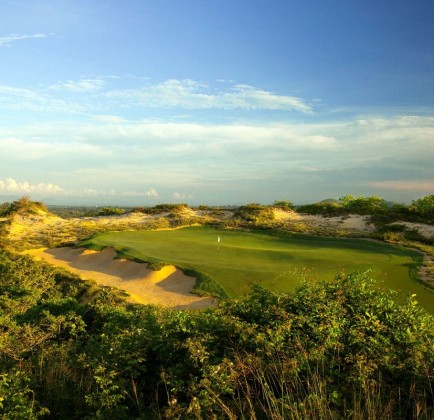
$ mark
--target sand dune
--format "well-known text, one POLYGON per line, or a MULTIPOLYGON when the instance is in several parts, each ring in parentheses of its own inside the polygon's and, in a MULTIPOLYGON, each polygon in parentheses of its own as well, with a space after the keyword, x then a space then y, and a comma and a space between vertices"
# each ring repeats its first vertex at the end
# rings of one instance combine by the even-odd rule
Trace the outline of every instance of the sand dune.
POLYGON ((200 308, 214 305, 213 299, 196 296, 190 293, 195 283, 195 278, 186 275, 177 267, 170 265, 164 267, 158 271, 148 269, 147 264, 139 263, 124 259, 116 259, 116 253, 113 248, 107 248, 100 252, 78 248, 63 247, 63 248, 44 249, 44 248, 27 251, 32 256, 43 259, 54 265, 62 267, 79 275, 82 279, 94 280, 101 285, 116 287, 125 291, 130 295, 132 301, 144 304, 155 304, 175 309, 186 308, 200 308))

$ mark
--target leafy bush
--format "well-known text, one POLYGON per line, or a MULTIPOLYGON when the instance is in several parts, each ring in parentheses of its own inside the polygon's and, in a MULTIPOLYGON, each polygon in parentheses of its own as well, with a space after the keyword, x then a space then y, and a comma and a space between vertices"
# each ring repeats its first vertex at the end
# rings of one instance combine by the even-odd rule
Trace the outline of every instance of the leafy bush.
POLYGON ((114 207, 104 207, 97 212, 97 216, 104 216, 121 215, 126 213, 125 209, 114 207))
POLYGON ((176 311, 150 306, 126 306, 108 289, 86 289, 82 283, 46 265, 0 251, 0 412, 3 418, 36 418, 50 412, 52 416, 74 419, 87 418, 326 418, 434 418, 433 382, 434 378, 433 319, 419 307, 413 296, 401 301, 394 292, 379 290, 365 272, 338 276, 334 281, 305 283, 290 294, 276 293, 257 286, 245 298, 223 301, 217 308, 200 311, 176 311))
POLYGON ((334 215, 340 215, 346 213, 345 209, 336 201, 336 202, 325 201, 321 201, 321 202, 310 204, 301 205, 297 206, 297 211, 301 213, 312 214, 317 215, 317 214, 333 216, 334 215))
POLYGON ((430 220, 433 220, 434 216, 434 195, 429 195, 417 200, 413 201, 411 207, 410 205, 410 210, 416 214, 426 218, 430 220))
POLYGON ((180 203, 182 204, 160 204, 150 208, 145 209, 148 210, 145 212, 152 214, 159 214, 168 212, 169 213, 177 214, 185 210, 185 209, 189 209, 188 205, 184 203, 180 203))

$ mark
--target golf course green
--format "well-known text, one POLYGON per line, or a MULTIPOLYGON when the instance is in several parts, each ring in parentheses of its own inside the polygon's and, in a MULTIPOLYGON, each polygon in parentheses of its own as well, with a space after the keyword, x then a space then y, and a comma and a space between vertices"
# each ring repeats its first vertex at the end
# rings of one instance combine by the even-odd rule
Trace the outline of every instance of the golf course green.
POLYGON ((187 227, 173 230, 108 232, 97 235, 79 244, 83 246, 98 249, 113 247, 124 257, 150 262, 162 262, 175 265, 182 269, 189 269, 206 275, 223 287, 229 296, 233 297, 241 295, 249 291, 251 285, 256 284, 281 291, 290 291, 305 279, 330 279, 343 272, 348 274, 360 270, 370 270, 370 276, 378 280, 381 287, 393 289, 406 294, 416 294, 420 304, 432 312, 434 305, 434 294, 411 279, 410 272, 415 266, 418 253, 381 243, 365 240, 294 235, 280 235, 271 233, 216 229, 207 227, 187 227))

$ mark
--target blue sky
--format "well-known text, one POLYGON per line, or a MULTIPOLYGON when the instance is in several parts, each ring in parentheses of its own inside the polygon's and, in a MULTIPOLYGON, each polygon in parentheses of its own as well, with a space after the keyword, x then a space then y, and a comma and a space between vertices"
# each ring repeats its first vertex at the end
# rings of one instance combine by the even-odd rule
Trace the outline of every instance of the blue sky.
POLYGON ((353 0, 266 0, 130 0, 126 1, 66 0, 1 0, 0 11, 0 202, 24 195, 55 204, 153 205, 164 202, 187 202, 191 204, 239 204, 253 202, 268 203, 285 199, 302 204, 345 195, 376 195, 399 202, 407 202, 434 193, 434 4, 433 0, 353 0))

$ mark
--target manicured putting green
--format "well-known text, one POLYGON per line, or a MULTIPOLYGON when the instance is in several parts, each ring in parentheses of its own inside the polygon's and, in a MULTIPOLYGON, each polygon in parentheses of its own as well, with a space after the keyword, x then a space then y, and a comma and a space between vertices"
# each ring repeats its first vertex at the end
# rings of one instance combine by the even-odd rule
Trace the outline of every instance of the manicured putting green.
POLYGON ((231 230, 221 230, 203 227, 190 227, 175 230, 110 232, 99 234, 81 244, 97 248, 112 247, 131 257, 145 261, 159 261, 172 264, 184 269, 192 269, 206 274, 222 285, 230 296, 237 296, 248 292, 252 284, 258 283, 266 287, 288 292, 301 283, 303 278, 313 278, 330 279, 340 272, 350 273, 354 271, 370 269, 372 277, 381 280, 386 288, 390 288, 408 293, 416 293, 419 301, 426 308, 432 307, 434 300, 434 294, 410 280, 410 269, 417 254, 411 251, 400 249, 384 244, 361 240, 330 238, 323 238, 308 236, 279 236, 271 234, 231 230))

